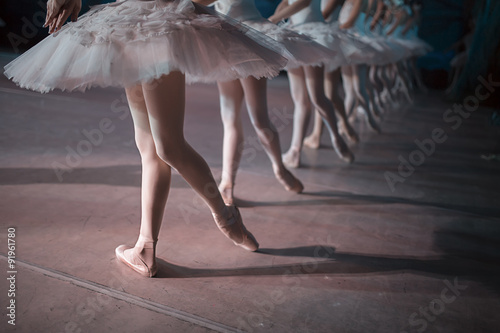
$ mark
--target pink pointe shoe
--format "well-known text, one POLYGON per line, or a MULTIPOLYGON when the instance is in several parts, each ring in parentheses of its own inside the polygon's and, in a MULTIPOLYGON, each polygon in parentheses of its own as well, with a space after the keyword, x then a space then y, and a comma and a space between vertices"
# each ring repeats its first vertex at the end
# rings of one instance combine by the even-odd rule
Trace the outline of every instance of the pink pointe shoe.
POLYGON ((214 220, 218 227, 221 232, 228 238, 233 241, 235 245, 239 246, 249 251, 255 251, 258 249, 259 245, 254 236, 247 230, 243 224, 241 216, 237 207, 233 206, 227 206, 230 212, 230 218, 226 219, 213 214, 214 220))
POLYGON ((116 248, 115 252, 117 259, 141 275, 150 278, 155 276, 157 272, 157 267, 155 257, 155 250, 156 242, 146 242, 139 238, 139 239, 134 247, 130 247, 125 245, 121 245, 116 248))
POLYGON ((285 168, 282 169, 284 170, 279 171, 275 171, 275 177, 287 191, 297 193, 301 193, 304 189, 304 187, 300 180, 293 175, 290 171, 285 168))

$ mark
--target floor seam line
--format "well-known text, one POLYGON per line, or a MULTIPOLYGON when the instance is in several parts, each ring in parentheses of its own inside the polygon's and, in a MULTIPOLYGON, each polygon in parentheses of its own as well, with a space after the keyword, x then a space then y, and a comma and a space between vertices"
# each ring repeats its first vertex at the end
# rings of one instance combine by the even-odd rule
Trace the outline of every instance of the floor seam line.
MULTIPOLYGON (((103 294, 126 302, 131 304, 179 319, 183 321, 210 329, 221 333, 234 332, 239 332, 237 329, 212 320, 159 303, 145 299, 141 297, 117 290, 101 284, 76 277, 69 274, 22 260, 16 258, 16 265, 58 280, 65 281, 82 288, 103 294)), ((1 252, 0 255, 5 261, 9 258, 1 252)))

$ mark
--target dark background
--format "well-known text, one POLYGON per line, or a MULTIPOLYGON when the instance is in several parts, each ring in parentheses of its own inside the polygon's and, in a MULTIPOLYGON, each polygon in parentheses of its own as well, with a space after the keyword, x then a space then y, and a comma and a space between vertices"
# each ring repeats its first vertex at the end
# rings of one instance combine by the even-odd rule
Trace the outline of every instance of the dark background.
MULTIPOLYGON (((418 65, 422 71, 426 85, 435 89, 444 89, 449 82, 450 60, 455 55, 454 51, 450 51, 450 46, 462 38, 467 31, 470 18, 477 15, 481 6, 499 7, 499 0, 467 0, 423 0, 422 17, 419 33, 420 37, 434 47, 434 51, 418 60, 418 65)), ((47 36, 47 29, 42 27, 46 11, 46 0, 2 0, 0 4, 0 51, 18 54, 31 47, 47 36)), ((500 53, 498 45, 499 38, 494 38, 489 40, 487 47, 496 48, 496 53, 489 52, 488 59, 483 59, 481 74, 494 73, 495 77, 500 78, 500 53)), ((271 15, 280 0, 256 0, 257 6, 265 17, 271 15)), ((478 66, 474 63, 469 70, 469 79, 464 81, 459 95, 464 94, 475 86, 475 79, 479 74, 472 70, 478 66)), ((83 0, 81 14, 87 11, 90 6, 113 1, 105 0, 83 0)), ((499 27, 500 16, 495 19, 489 19, 499 27)), ((500 104, 500 97, 496 100, 489 100, 495 104, 500 104)), ((489 36, 480 36, 476 39, 486 38, 489 36)))

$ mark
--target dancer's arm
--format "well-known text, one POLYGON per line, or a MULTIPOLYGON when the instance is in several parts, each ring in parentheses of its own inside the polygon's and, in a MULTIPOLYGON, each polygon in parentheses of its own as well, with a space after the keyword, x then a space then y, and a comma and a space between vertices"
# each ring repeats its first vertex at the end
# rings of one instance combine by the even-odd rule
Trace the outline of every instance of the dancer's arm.
POLYGON ((70 15, 73 22, 77 20, 79 11, 81 10, 81 0, 49 0, 47 4, 47 11, 46 20, 44 26, 45 27, 49 26, 49 33, 52 33, 61 28, 70 15))
POLYGON ((377 6, 376 11, 374 15, 373 19, 370 25, 370 29, 373 30, 378 22, 382 17, 384 13, 385 7, 385 3, 384 5, 383 1, 377 0, 377 6))
POLYGON ((391 35, 402 22, 404 18, 404 12, 402 9, 398 9, 396 13, 394 14, 396 18, 392 26, 387 33, 387 35, 391 35))
POLYGON ((323 17, 326 19, 330 16, 333 12, 340 4, 340 0, 326 0, 328 1, 324 8, 322 12, 323 17))
POLYGON ((382 24, 383 26, 387 26, 391 22, 393 17, 392 10, 389 6, 386 6, 386 10, 385 10, 383 19, 382 24))
POLYGON ((294 14, 305 8, 309 6, 312 0, 299 0, 290 5, 287 0, 283 0, 286 1, 288 5, 285 7, 284 5, 281 10, 279 7, 278 7, 274 14, 268 18, 271 22, 276 23, 277 23, 284 19, 288 18, 294 14))
POLYGON ((402 32, 402 34, 404 37, 413 26, 415 22, 415 17, 411 17, 407 19, 403 29, 402 32))
POLYGON ((275 8, 275 12, 277 12, 281 11, 285 8, 289 6, 288 0, 282 0, 278 5, 276 9, 275 8))
MULTIPOLYGON (((360 0, 356 0, 358 1, 354 1, 354 4, 349 17, 346 22, 345 22, 338 27, 341 29, 347 29, 352 27, 356 21, 356 20, 361 12, 362 6, 362 1, 360 0)), ((344 5, 348 4, 346 3, 353 0, 347 0, 344 4, 344 5)))

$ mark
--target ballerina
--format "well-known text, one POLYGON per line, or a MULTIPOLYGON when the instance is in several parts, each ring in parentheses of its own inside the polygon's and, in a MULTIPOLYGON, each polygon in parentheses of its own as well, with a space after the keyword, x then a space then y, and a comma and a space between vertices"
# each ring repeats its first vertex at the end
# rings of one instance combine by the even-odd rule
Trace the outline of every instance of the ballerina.
MULTIPOLYGON (((292 141, 289 149, 283 156, 284 165, 294 168, 299 167, 301 150, 312 106, 319 112, 328 129, 333 146, 338 156, 345 162, 350 163, 354 162, 354 156, 340 134, 338 128, 334 108, 330 100, 326 97, 324 89, 324 68, 328 63, 318 66, 304 66, 287 70, 290 83, 290 89, 295 108, 292 141)), ((283 0, 278 6, 275 13, 269 19, 270 21, 276 23, 284 19, 291 18, 289 28, 298 32, 313 36, 321 44, 334 50, 339 46, 334 40, 334 36, 322 16, 320 5, 321 0, 283 0)), ((332 59, 329 63, 340 63, 344 60, 340 57, 341 51, 339 57, 332 59)))
MULTIPOLYGON (((271 161, 275 176, 286 190, 298 193, 302 192, 304 186, 284 165, 282 159, 279 135, 269 118, 267 106, 267 80, 251 77, 227 82, 218 82, 221 112, 224 128, 223 161, 222 179, 219 185, 219 189, 226 203, 230 203, 234 201, 233 193, 236 174, 242 154, 240 148, 243 144, 243 129, 240 116, 241 106, 244 99, 253 126, 263 147, 271 161)), ((318 65, 328 61, 335 56, 335 52, 296 32, 278 26, 263 17, 255 6, 254 0, 196 0, 196 2, 207 5, 215 2, 215 9, 220 12, 246 25, 267 35, 282 44, 288 52, 288 61, 286 69, 290 69, 308 65, 318 65)))
MULTIPOLYGON (((351 143, 354 144, 359 142, 359 137, 348 121, 345 109, 344 101, 340 94, 340 88, 342 84, 341 77, 341 66, 348 65, 347 60, 338 66, 336 64, 325 66, 325 93, 332 103, 335 109, 335 112, 339 120, 338 124, 340 133, 351 143)), ((344 0, 324 0, 321 2, 322 10, 322 14, 326 22, 329 23, 332 29, 339 38, 341 33, 338 26, 338 19, 344 0)), ((304 146, 314 149, 320 148, 320 143, 323 127, 323 122, 320 114, 316 110, 314 117, 313 129, 310 135, 304 139, 304 146)))
POLYGON ((127 0, 95 7, 76 21, 81 0, 50 0, 46 24, 55 35, 48 37, 5 67, 5 74, 21 87, 43 92, 55 89, 83 91, 93 86, 121 86, 125 88, 134 124, 135 136, 142 163, 141 216, 139 237, 134 247, 122 245, 115 249, 117 259, 145 277, 153 277, 157 271, 155 250, 170 186, 172 168, 176 169, 205 202, 211 211, 216 224, 223 234, 239 246, 250 251, 258 250, 258 244, 253 235, 243 225, 241 216, 236 206, 226 206, 206 162, 185 140, 183 130, 185 104, 185 82, 202 82, 225 81, 249 76, 272 77, 287 63, 279 44, 261 34, 250 33, 214 14, 206 8, 186 0, 127 0), (70 14, 74 22, 61 26, 70 14))

